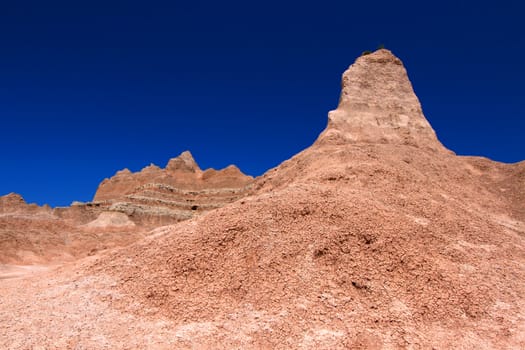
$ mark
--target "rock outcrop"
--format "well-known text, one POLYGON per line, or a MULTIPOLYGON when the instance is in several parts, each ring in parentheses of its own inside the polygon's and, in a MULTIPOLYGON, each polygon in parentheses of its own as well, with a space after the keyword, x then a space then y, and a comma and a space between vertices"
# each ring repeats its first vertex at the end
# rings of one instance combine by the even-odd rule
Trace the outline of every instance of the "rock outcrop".
POLYGON ((126 214, 118 212, 102 212, 97 218, 97 219, 92 221, 85 225, 86 227, 91 228, 97 229, 114 228, 120 228, 124 227, 127 228, 131 228, 135 227, 134 221, 133 223, 126 214))
POLYGON ((246 195, 253 181, 252 177, 245 175, 236 167, 231 165, 221 170, 208 169, 203 171, 197 164, 188 150, 177 157, 170 160, 165 169, 151 165, 134 174, 126 169, 118 172, 114 177, 104 180, 99 186, 91 205, 97 205, 108 210, 123 212, 138 224, 153 226, 158 226, 188 219, 213 209, 221 207, 246 195))
POLYGON ((336 110, 330 112, 327 128, 320 136, 316 142, 322 144, 371 143, 389 143, 410 145, 442 150, 443 146, 438 141, 434 131, 424 116, 418 99, 414 92, 406 71, 401 60, 393 55, 389 50, 382 49, 373 53, 359 57, 344 73, 342 79, 342 89, 339 104, 336 110))
POLYGON ((16 193, 11 193, 0 197, 0 214, 13 214, 11 215, 20 214, 20 215, 25 214, 29 215, 32 214, 43 214, 47 213, 50 214, 53 210, 48 206, 39 206, 35 204, 30 204, 26 203, 22 196, 16 193))
POLYGON ((210 169, 202 171, 194 160, 190 152, 186 151, 179 156, 170 160, 164 170, 152 164, 135 174, 126 169, 117 172, 115 176, 102 182, 97 191, 93 202, 74 202, 71 206, 53 208, 26 203, 20 195, 13 193, 0 197, 0 262, 23 263, 36 263, 71 260, 102 250, 116 246, 123 246, 143 237, 145 233, 153 228, 186 220, 228 204, 248 194, 253 178, 245 175, 233 165, 221 170, 210 169))
POLYGON ((143 237, 147 230, 143 227, 136 227, 125 214, 116 212, 101 212, 101 208, 84 206, 75 206, 53 209, 48 206, 39 206, 35 204, 27 204, 21 195, 12 193, 0 197, 0 264, 40 264, 61 263, 94 254, 99 251, 132 243, 143 237))

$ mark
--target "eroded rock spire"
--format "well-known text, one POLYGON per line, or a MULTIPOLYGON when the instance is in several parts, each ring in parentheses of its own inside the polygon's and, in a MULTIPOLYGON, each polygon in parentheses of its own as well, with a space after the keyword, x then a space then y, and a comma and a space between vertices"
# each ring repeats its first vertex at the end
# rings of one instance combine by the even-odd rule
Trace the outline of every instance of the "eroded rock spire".
POLYGON ((413 89, 401 60, 385 49, 380 49, 370 54, 359 57, 344 73, 342 79, 342 89, 339 104, 336 110, 329 112, 329 119, 327 127, 318 138, 316 144, 373 143, 386 143, 405 144, 417 146, 425 146, 436 149, 443 148, 436 136, 434 131, 423 114, 420 103, 413 89))

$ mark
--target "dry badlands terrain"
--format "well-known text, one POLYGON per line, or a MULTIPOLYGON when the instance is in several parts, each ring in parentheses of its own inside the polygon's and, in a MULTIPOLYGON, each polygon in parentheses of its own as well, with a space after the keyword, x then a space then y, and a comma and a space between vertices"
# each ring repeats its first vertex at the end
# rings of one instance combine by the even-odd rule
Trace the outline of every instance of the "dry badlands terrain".
POLYGON ((164 170, 153 165, 135 174, 123 170, 101 184, 93 202, 52 209, 27 204, 16 194, 0 199, 0 335, 0 348, 14 349, 376 349, 525 349, 525 162, 505 164, 478 157, 458 157, 441 144, 423 114, 401 61, 385 49, 358 58, 344 74, 339 108, 329 113, 328 125, 313 145, 255 180, 244 175, 234 166, 221 170, 200 170, 188 152, 172 160, 164 170))

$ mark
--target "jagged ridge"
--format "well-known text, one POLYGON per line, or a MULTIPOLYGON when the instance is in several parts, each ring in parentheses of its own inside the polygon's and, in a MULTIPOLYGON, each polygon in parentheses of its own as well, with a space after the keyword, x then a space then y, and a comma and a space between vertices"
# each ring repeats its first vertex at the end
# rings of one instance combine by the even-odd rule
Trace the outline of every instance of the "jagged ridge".
POLYGON ((192 217, 197 213, 202 213, 232 202, 245 195, 250 188, 253 178, 244 174, 236 167, 231 165, 221 170, 209 169, 202 171, 189 151, 185 151, 177 157, 170 159, 165 169, 151 165, 136 173, 132 173, 128 170, 120 171, 112 178, 104 180, 99 186, 94 198, 94 202, 114 210, 121 211, 131 216, 134 221, 143 222, 150 222, 158 226, 160 217, 163 224, 184 220, 192 217))

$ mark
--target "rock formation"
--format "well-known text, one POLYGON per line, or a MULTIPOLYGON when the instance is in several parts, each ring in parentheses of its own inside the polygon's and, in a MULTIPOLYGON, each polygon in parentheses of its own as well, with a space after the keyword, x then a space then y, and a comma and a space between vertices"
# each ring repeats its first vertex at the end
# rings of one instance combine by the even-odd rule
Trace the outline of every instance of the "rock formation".
POLYGON ((0 196, 0 214, 13 214, 11 215, 20 214, 27 214, 27 215, 39 213, 50 213, 52 209, 48 206, 43 206, 41 207, 35 204, 27 204, 21 195, 15 193, 11 193, 4 196, 0 196))
POLYGON ((179 156, 170 160, 165 170, 152 165, 137 173, 133 173, 126 169, 118 172, 114 177, 104 180, 100 185, 93 202, 84 203, 76 202, 70 206, 53 208, 26 203, 20 195, 14 193, 0 197, 0 262, 21 263, 39 263, 53 261, 70 260, 111 247, 125 245, 143 237, 147 230, 188 219, 230 203, 247 194, 254 179, 245 175, 233 165, 221 170, 210 169, 202 171, 193 159, 189 151, 185 151, 179 156), (99 233, 108 233, 103 235, 93 235, 93 229, 99 233))
MULTIPOLYGON (((0 347, 13 348, 20 344, 74 348, 222 348, 390 349, 407 348, 473 349, 521 349, 525 347, 525 285, 525 236, 523 199, 525 195, 525 162, 507 165, 476 157, 459 157, 445 150, 424 117, 400 61, 385 49, 358 59, 344 75, 341 103, 335 112, 330 113, 328 127, 312 146, 255 180, 251 195, 187 221, 157 229, 137 243, 38 278, 6 282, 0 292, 3 306, 0 310, 0 347), (29 302, 31 309, 19 307, 29 302)), ((175 162, 177 170, 197 174, 198 169, 184 159, 175 162)))
POLYGON ((127 245, 145 236, 145 228, 135 226, 124 213, 108 212, 89 211, 75 207, 53 209, 48 206, 39 206, 35 204, 27 204, 20 195, 11 193, 5 196, 0 196, 0 264, 52 264, 70 261, 110 248, 127 245))
POLYGON ((137 173, 133 173, 126 169, 118 172, 114 177, 104 180, 100 185, 91 204, 128 214, 137 224, 148 224, 153 227, 188 219, 194 216, 223 206, 245 196, 254 178, 245 175, 236 167, 231 165, 221 170, 210 169, 202 171, 194 160, 190 152, 186 151, 177 157, 170 160, 165 169, 150 165, 137 173))
POLYGON ((92 221, 85 225, 86 227, 98 229, 103 228, 116 228, 116 227, 120 228, 124 227, 129 228, 135 227, 135 223, 129 219, 129 218, 126 214, 118 212, 102 212, 96 219, 92 221))
POLYGON ((371 54, 362 56, 344 72, 342 79, 342 89, 339 104, 336 110, 330 112, 328 126, 318 139, 317 143, 341 144, 354 143, 376 143, 401 144, 442 149, 442 145, 438 141, 434 131, 424 116, 418 99, 414 92, 402 62, 389 51, 384 49, 371 54))

